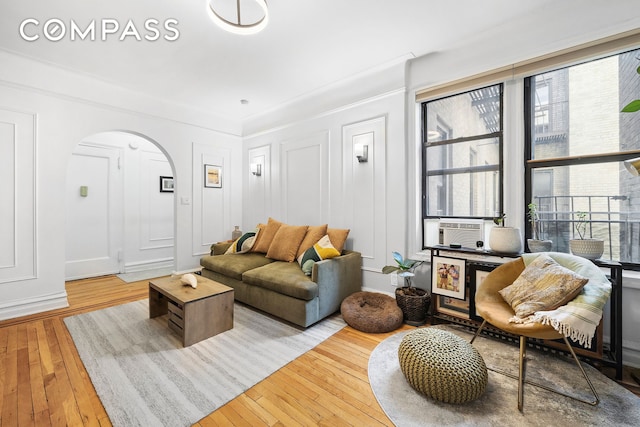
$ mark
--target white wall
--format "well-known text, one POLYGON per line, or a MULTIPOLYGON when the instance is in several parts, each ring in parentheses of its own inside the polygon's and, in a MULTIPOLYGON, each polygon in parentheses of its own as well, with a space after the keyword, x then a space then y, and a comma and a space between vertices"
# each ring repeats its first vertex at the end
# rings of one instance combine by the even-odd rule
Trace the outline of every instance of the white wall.
MULTIPOLYGON (((168 158, 154 144, 136 135, 117 132, 107 134, 122 144, 124 153, 124 183, 125 187, 124 226, 124 234, 123 269, 125 273, 164 267, 172 267, 174 263, 175 242, 174 229, 175 219, 174 215, 175 193, 160 192, 160 176, 174 176, 168 158)), ((106 136, 102 134, 97 137, 106 136)))
POLYGON ((110 88, 104 83, 0 52, 0 111, 8 124, 0 128, 0 147, 2 158, 18 150, 13 167, 16 190, 1 195, 5 206, 1 212, 0 223, 10 222, 8 241, 3 234, 3 262, 0 266, 0 320, 67 305, 64 283, 65 247, 65 209, 62 197, 69 158, 76 145, 88 136, 107 131, 120 130, 139 134, 156 143, 170 160, 175 174, 175 269, 180 271, 198 268, 200 256, 208 251, 208 243, 226 238, 242 213, 242 148, 238 124, 175 107, 169 111, 163 103, 117 89, 110 88), (220 207, 204 200, 201 176, 203 154, 224 159, 226 184, 218 193, 226 202, 221 222, 217 217, 220 207), (11 266, 11 258, 19 259, 20 266, 11 266), (15 138, 12 129, 18 129, 15 138), (206 227, 206 233, 199 232, 206 227))
POLYGON ((124 186, 121 166, 124 155, 121 148, 92 145, 77 145, 67 166, 67 176, 64 191, 64 205, 66 210, 65 223, 65 279, 70 280, 103 275, 116 274, 121 272, 124 233, 123 232, 124 215, 123 200, 124 186))
MULTIPOLYGON (((122 227, 122 236, 116 236, 122 239, 120 268, 118 272, 131 272, 174 266, 174 219, 175 193, 160 191, 159 176, 173 176, 171 165, 165 154, 153 143, 137 135, 123 132, 106 132, 87 137, 81 142, 82 146, 112 147, 120 150, 119 172, 123 175, 122 190, 123 207, 121 205, 122 227)), ((67 234, 67 248, 80 248, 93 242, 75 241, 67 234)), ((82 230, 77 234, 79 239, 84 239, 85 232, 82 230)), ((72 188, 71 193, 77 193, 77 188, 72 188)))
POLYGON ((351 229, 346 247, 363 253, 363 271, 366 288, 391 293, 390 277, 380 274, 381 267, 392 262, 391 250, 406 252, 406 180, 404 94, 404 64, 400 63, 361 77, 363 83, 338 87, 318 95, 317 102, 306 103, 302 109, 292 106, 290 115, 277 114, 256 118, 245 123, 245 129, 255 132, 244 137, 244 202, 243 229, 250 229, 270 216, 290 224, 307 224, 314 225, 327 223, 331 227, 351 229), (365 163, 359 163, 354 153, 355 145, 368 144, 369 160, 365 163), (250 163, 262 163, 262 177, 251 176, 250 163), (335 106, 336 99, 345 104, 335 106), (285 122, 282 117, 289 117, 291 121, 285 122), (301 117, 301 111, 307 114, 301 117))

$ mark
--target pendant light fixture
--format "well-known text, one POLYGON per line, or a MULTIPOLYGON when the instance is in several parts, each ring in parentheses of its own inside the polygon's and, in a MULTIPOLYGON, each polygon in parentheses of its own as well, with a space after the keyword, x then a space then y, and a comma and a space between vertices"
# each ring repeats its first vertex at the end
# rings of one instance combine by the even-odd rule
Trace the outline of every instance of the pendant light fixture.
POLYGON ((640 174, 640 157, 636 158, 635 158, 627 160, 623 162, 624 165, 628 171, 630 173, 635 176, 639 176, 640 174))
POLYGON ((266 0, 236 0, 236 8, 235 19, 221 13, 219 4, 223 1, 230 3, 234 0, 207 0, 207 10, 208 14, 215 24, 226 31, 236 34, 243 35, 248 35, 257 33, 263 30, 268 23, 268 10, 266 0), (252 22, 243 22, 242 16, 250 7, 257 5, 262 13, 262 17, 252 22), (249 8, 243 8, 241 4, 254 2, 256 5, 250 5, 249 8), (215 9, 213 3, 217 4, 215 9))

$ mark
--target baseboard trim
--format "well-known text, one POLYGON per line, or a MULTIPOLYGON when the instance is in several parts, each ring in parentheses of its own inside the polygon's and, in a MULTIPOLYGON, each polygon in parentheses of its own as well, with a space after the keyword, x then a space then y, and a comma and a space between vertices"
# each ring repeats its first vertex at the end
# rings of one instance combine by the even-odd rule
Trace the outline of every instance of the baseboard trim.
POLYGON ((26 316, 46 311, 69 307, 66 290, 59 293, 21 300, 13 301, 9 303, 0 304, 0 320, 3 320, 26 316))
POLYGON ((173 258, 169 259, 164 259, 134 263, 126 264, 124 267, 124 273, 133 273, 145 271, 150 270, 170 268, 174 268, 174 259, 173 258))

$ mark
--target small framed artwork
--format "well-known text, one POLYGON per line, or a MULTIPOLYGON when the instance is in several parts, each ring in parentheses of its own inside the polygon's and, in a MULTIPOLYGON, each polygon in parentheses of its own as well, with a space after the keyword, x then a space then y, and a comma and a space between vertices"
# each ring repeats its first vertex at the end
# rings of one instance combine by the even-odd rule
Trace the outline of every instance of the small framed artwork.
POLYGON ((436 295, 436 308, 437 312, 460 318, 466 319, 470 319, 470 302, 469 291, 467 288, 465 301, 441 295, 436 295))
POLYGON ((491 271, 497 267, 497 265, 480 264, 474 263, 470 263, 469 268, 469 273, 470 281, 469 286, 474 296, 470 302, 469 306, 469 310, 470 318, 474 320, 482 321, 483 320, 477 313, 475 307, 475 295, 477 291, 481 286, 484 279, 491 271))
POLYGON ((466 299, 466 260, 462 259, 436 256, 432 256, 431 264, 432 268, 432 293, 462 300, 466 299))
POLYGON ((160 192, 174 192, 174 181, 173 177, 164 176, 160 176, 160 192))
POLYGON ((204 186, 208 188, 222 188, 222 167, 215 165, 209 165, 205 164, 205 175, 204 173, 205 181, 204 186))

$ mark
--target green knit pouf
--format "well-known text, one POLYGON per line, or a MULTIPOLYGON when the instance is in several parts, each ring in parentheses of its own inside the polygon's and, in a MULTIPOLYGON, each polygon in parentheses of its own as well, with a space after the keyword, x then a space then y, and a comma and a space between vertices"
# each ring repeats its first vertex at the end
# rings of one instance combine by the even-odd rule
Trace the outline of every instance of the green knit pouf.
POLYGON ((471 401, 482 395, 486 388, 488 380, 487 368, 483 359, 479 353, 470 343, 450 332, 434 328, 421 328, 409 333, 402 339, 398 351, 398 355, 401 369, 408 382, 413 388, 429 397, 442 402, 459 404, 471 401))

